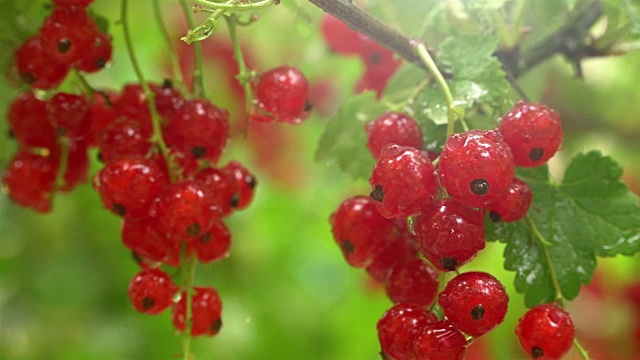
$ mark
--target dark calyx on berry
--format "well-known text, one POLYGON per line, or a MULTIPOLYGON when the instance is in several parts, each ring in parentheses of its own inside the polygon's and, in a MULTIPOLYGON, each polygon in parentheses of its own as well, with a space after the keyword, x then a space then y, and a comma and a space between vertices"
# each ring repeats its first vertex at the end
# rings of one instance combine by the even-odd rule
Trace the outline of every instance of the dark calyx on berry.
POLYGON ((208 243, 211 239, 212 236, 210 232, 208 232, 199 238, 200 242, 204 244, 208 243))
POLYGON ((248 186, 250 189, 254 189, 257 184, 257 180, 254 176, 248 175, 245 177, 245 181, 248 186))
POLYGON ((530 160, 532 161, 536 161, 541 160, 544 154, 544 150, 541 148, 533 148, 529 153, 528 155, 530 160))
POLYGON ((355 247, 352 242, 347 240, 344 240, 339 242, 339 245, 344 252, 344 253, 348 255, 352 254, 355 250, 355 247))
POLYGON ((33 74, 29 73, 25 73, 21 75, 22 79, 22 80, 29 84, 33 84, 37 80, 35 76, 33 74))
POLYGON ((63 54, 67 53, 70 49, 72 45, 71 41, 69 39, 65 38, 62 38, 57 44, 57 49, 59 53, 63 54))
POLYGON ((200 235, 201 231, 200 226, 198 223, 193 223, 187 227, 186 232, 189 237, 195 237, 199 235, 200 235))
POLYGON ((123 217, 124 216, 126 215, 126 208, 122 205, 117 203, 112 205, 111 210, 116 214, 123 217))
POLYGON ((234 208, 238 207, 240 202, 240 195, 237 193, 235 193, 231 196, 230 201, 230 206, 234 208))
POLYGON ((210 332, 213 333, 218 333, 220 330, 222 326, 222 320, 220 319, 216 319, 210 326, 210 332))
POLYGON ((501 222, 502 220, 502 216, 499 214, 493 211, 490 211, 489 214, 490 219, 494 222, 501 222))
POLYGON ((377 184, 374 186, 374 190, 370 193, 371 198, 376 201, 378 202, 382 202, 384 198, 384 192, 382 186, 381 186, 377 184))
POLYGON ((470 182, 470 191, 476 195, 485 195, 489 190, 489 186, 488 182, 484 179, 480 178, 481 179, 476 179, 470 182))
POLYGON ((471 312, 471 316, 473 320, 480 320, 484 318, 485 310, 483 306, 479 304, 473 308, 471 312))
POLYGON ((531 353, 535 360, 544 356, 544 352, 540 347, 536 346, 534 346, 533 348, 532 346, 531 353))
POLYGON ((142 308, 146 310, 148 310, 152 308, 155 304, 154 300, 152 298, 148 297, 144 297, 141 302, 142 304, 142 308))
POLYGON ((207 149, 205 147, 199 146, 193 146, 191 150, 191 155, 192 153, 193 157, 197 159, 203 157, 206 153, 207 149))
POLYGON ((306 112, 308 112, 312 110, 313 108, 313 103, 309 100, 306 101, 303 111, 306 112))
POLYGON ((104 68, 106 66, 107 62, 107 60, 103 58, 97 58, 95 64, 98 68, 104 68))
POLYGON ((445 258, 440 259, 440 263, 443 268, 450 271, 454 271, 457 267, 458 265, 458 261, 454 258, 449 257, 445 257, 445 258))

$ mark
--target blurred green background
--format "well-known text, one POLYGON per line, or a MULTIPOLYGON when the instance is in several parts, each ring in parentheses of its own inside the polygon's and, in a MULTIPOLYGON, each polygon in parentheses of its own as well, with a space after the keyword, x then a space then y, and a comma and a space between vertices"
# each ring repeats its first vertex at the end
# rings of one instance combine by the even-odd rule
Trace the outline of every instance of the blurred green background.
MULTIPOLYGON (((227 222, 233 234, 232 256, 218 263, 197 268, 197 283, 215 286, 222 296, 224 325, 218 337, 194 339, 192 349, 198 359, 379 359, 375 323, 391 304, 380 287, 373 284, 361 270, 349 268, 331 237, 328 216, 346 196, 369 193, 368 183, 356 183, 336 169, 313 161, 316 144, 329 115, 352 90, 364 67, 354 58, 338 58, 326 50, 317 30, 321 11, 304 1, 283 1, 283 5, 263 11, 257 25, 239 29, 245 49, 250 53, 255 68, 265 70, 281 64, 297 65, 308 75, 324 104, 307 123, 297 127, 274 124, 249 130, 249 136, 235 135, 222 161, 240 159, 258 176, 259 184, 252 206, 230 217, 227 222)), ((69 194, 56 196, 53 213, 43 216, 13 205, 5 195, 0 196, 0 359, 173 359, 180 353, 180 338, 174 334, 169 312, 153 317, 135 313, 126 296, 129 280, 139 269, 119 239, 120 220, 101 208, 98 196, 87 183, 69 194)), ((634 52, 622 57, 591 60, 584 62, 585 80, 575 79, 571 67, 556 57, 520 79, 531 98, 542 101, 561 112, 566 134, 564 149, 553 159, 553 168, 562 171, 565 162, 575 153, 597 148, 619 161, 625 168, 625 179, 637 191, 640 185, 640 53, 634 52)), ((631 310, 620 295, 625 285, 639 277, 640 261, 637 257, 602 260, 594 283, 569 305, 582 343, 596 359, 632 359, 631 310)), ((470 359, 524 359, 512 330, 524 309, 522 297, 512 290, 513 275, 502 270, 502 244, 491 243, 465 270, 489 271, 504 282, 512 298, 506 322, 470 348, 470 359)), ((167 49, 151 16, 151 1, 132 0, 131 16, 135 45, 148 79, 160 82, 168 76, 167 49)), ((125 51, 119 19, 119 0, 96 0, 91 9, 109 19, 115 50, 111 68, 86 78, 95 87, 116 89, 136 79, 125 51)), ((20 8, 20 12, 2 12, 2 64, 11 58, 11 51, 24 37, 35 32, 46 13, 45 1, 30 1, 14 7, 18 0, 0 0, 0 8, 20 8)), ((222 60, 209 56, 206 60, 206 84, 213 103, 233 110, 242 105, 230 95, 222 60)), ((166 20, 176 41, 184 30, 184 20, 175 1, 161 1, 166 20)), ((12 99, 23 89, 4 76, 0 85, 0 113, 4 114, 12 99)), ((5 168, 17 146, 4 136, 0 140, 0 167, 5 168)), ((223 28, 213 37, 221 41, 229 38, 223 28)), ((0 135, 7 132, 6 121, 0 121, 0 135)), ((101 166, 95 160, 91 175, 101 166)))

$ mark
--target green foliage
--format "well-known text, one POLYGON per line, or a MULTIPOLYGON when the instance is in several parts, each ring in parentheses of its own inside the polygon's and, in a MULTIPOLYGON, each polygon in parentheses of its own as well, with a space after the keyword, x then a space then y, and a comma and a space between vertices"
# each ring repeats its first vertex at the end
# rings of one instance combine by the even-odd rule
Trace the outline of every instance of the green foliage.
POLYGON ((376 94, 372 92, 366 92, 348 98, 343 104, 336 115, 330 119, 319 141, 318 149, 315 157, 317 161, 323 161, 329 164, 335 164, 355 179, 368 179, 374 165, 374 160, 366 146, 367 136, 364 130, 364 125, 385 111, 385 107, 376 101, 376 94))
POLYGON ((554 283, 556 277, 562 297, 569 300, 577 297, 581 284, 588 284, 596 267, 596 256, 607 257, 620 254, 631 255, 640 252, 640 208, 637 197, 620 180, 622 168, 610 158, 597 151, 587 153, 578 155, 567 168, 563 181, 559 184, 552 179, 547 166, 519 171, 518 176, 532 187, 534 198, 529 213, 531 224, 524 221, 494 224, 487 220, 487 240, 492 241, 498 240, 507 244, 505 251, 505 269, 516 272, 515 286, 517 291, 524 293, 527 307, 554 300, 557 296, 554 283), (533 225, 548 244, 537 238, 533 225))

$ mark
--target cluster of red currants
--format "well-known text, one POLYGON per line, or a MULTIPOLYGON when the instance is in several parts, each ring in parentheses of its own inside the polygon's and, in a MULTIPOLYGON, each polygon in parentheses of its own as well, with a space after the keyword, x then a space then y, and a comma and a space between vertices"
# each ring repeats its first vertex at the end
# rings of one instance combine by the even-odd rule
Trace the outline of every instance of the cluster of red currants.
POLYGON ((111 39, 109 35, 100 31, 93 17, 87 12, 87 8, 93 0, 52 0, 54 4, 53 11, 44 21, 37 34, 27 39, 15 52, 16 64, 20 77, 34 88, 43 89, 51 89, 59 86, 72 68, 89 73, 97 72, 106 66, 111 59, 112 53, 111 39))
POLYGON ((356 92, 361 92, 365 90, 374 90, 380 96, 381 96, 388 81, 391 77, 401 65, 401 60, 395 57, 394 53, 371 39, 349 28, 347 24, 326 13, 321 20, 320 29, 323 37, 326 43, 333 52, 345 56, 358 56, 362 61, 365 67, 365 71, 356 85, 356 92))
POLYGON ((423 138, 421 128, 414 119, 405 114, 392 112, 383 114, 365 126, 368 137, 367 147, 377 160, 369 181, 372 187, 371 196, 356 196, 343 201, 330 218, 333 235, 348 263, 354 267, 365 268, 374 279, 384 284, 387 295, 397 305, 385 314, 378 325, 383 354, 392 359, 459 359, 463 357, 467 342, 460 331, 471 337, 481 335, 501 323, 506 313, 508 297, 499 281, 485 273, 464 273, 452 279, 438 296, 438 279, 446 272, 454 271, 474 258, 485 246, 484 218, 486 212, 493 221, 516 221, 525 216, 532 200, 532 193, 527 184, 515 177, 515 166, 532 167, 541 165, 554 155, 561 145, 562 131, 558 113, 544 105, 519 101, 501 120, 497 130, 474 130, 451 134, 440 154, 423 151, 423 138), (436 295, 446 317, 439 322, 422 309, 434 307, 436 295))

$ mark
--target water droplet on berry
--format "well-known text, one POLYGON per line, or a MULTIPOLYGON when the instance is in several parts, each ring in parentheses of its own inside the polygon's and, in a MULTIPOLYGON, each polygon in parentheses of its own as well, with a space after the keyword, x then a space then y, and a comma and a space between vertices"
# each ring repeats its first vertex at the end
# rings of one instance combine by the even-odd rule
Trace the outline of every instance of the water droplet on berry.
POLYGON ((470 191, 476 195, 483 195, 487 194, 489 190, 489 186, 488 182, 484 179, 476 179, 470 182, 470 191))
POLYGON ((543 149, 541 148, 533 148, 529 153, 529 159, 532 161, 537 161, 541 159, 543 157, 544 153, 543 149))
POLYGON ((373 191, 370 194, 371 198, 376 201, 378 202, 382 202, 384 198, 384 193, 383 189, 380 185, 376 184, 374 187, 373 191))
POLYGON ((471 316, 473 320, 481 320, 484 318, 485 310, 483 306, 481 305, 476 305, 471 311, 471 316))

